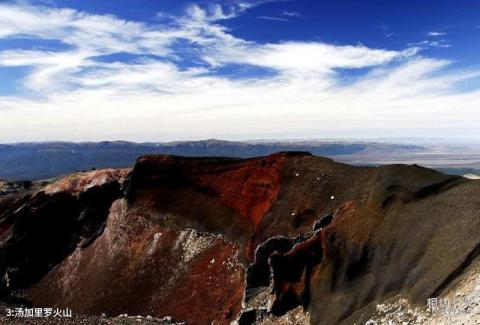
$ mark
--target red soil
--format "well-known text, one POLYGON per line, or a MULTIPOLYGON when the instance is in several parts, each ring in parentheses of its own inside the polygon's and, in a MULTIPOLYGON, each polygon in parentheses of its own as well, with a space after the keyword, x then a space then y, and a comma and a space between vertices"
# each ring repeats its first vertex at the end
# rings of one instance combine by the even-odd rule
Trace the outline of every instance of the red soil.
POLYGON ((238 166, 238 168, 228 170, 222 173, 216 174, 210 174, 198 177, 199 184, 205 187, 217 194, 220 200, 230 207, 236 210, 243 219, 255 228, 270 209, 277 197, 280 187, 281 178, 280 173, 283 157, 280 153, 259 159, 250 160, 238 166))

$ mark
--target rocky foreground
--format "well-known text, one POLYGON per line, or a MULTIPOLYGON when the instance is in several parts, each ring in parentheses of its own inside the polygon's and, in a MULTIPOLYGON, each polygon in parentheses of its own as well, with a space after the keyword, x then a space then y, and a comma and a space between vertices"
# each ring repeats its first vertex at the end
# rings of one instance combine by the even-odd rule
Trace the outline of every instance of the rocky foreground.
MULTIPOLYGON (((280 153, 255 159, 189 158, 170 156, 146 156, 139 158, 134 169, 110 169, 74 174, 45 185, 36 185, 0 195, 0 290, 6 307, 13 305, 72 309, 76 323, 95 324, 113 324, 182 322, 192 324, 327 324, 431 323, 476 320, 479 300, 477 256, 480 252, 480 181, 447 175, 417 166, 352 167, 306 153, 280 153), (433 299, 444 302, 443 298, 464 303, 456 310, 426 304, 433 299)), ((54 319, 30 320, 31 324, 56 324, 54 319)), ((1 315, 1 319, 20 324, 30 323, 1 315)))

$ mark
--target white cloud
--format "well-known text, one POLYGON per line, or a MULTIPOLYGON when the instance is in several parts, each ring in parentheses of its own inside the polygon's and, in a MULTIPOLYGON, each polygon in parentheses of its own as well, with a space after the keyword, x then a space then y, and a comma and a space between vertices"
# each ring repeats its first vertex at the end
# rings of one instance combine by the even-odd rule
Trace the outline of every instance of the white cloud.
POLYGON ((258 19, 260 19, 274 21, 288 22, 289 20, 285 18, 280 17, 268 16, 257 16, 258 19))
POLYGON ((152 24, 122 20, 114 16, 94 15, 69 9, 53 9, 23 5, 0 5, 0 38, 21 38, 54 40, 65 44, 65 48, 54 50, 14 50, 0 51, 0 67, 32 67, 23 81, 28 93, 0 97, 0 142, 38 140, 87 140, 120 139, 152 141, 214 137, 237 139, 255 138, 344 137, 388 136, 392 134, 403 136, 428 134, 432 136, 448 136, 453 129, 460 133, 454 136, 480 136, 474 117, 478 117, 479 90, 460 92, 457 87, 459 82, 479 77, 479 72, 474 70, 452 71, 449 61, 421 57, 419 48, 432 44, 415 44, 402 50, 375 49, 360 45, 335 45, 318 42, 286 42, 262 44, 235 37, 221 22, 235 17, 255 5, 248 3, 241 3, 229 7, 192 5, 183 16, 152 24), (217 69, 232 65, 248 69, 254 67, 273 71, 267 77, 231 78, 217 73, 217 69), (134 61, 102 62, 97 56, 125 53, 138 57, 134 61), (345 73, 338 69, 367 69, 365 73, 345 83, 345 73), (184 67, 183 62, 187 48, 191 59, 199 63, 184 67), (41 99, 30 99, 30 94, 41 95, 41 99))
POLYGON ((450 48, 451 46, 450 42, 444 39, 441 39, 437 40, 426 40, 414 43, 411 43, 410 46, 412 46, 420 48, 429 48, 427 47, 434 48, 450 48))
POLYGON ((441 36, 445 36, 447 34, 444 32, 430 32, 426 35, 433 37, 441 36))
POLYGON ((208 60, 211 62, 227 64, 225 63, 247 64, 275 69, 282 71, 295 71, 305 73, 330 73, 333 69, 340 68, 348 69, 369 67, 384 64, 396 59, 401 59, 415 55, 417 52, 417 48, 410 48, 403 51, 393 51, 378 49, 373 49, 362 46, 339 46, 316 42, 285 42, 287 43, 258 45, 259 44, 249 44, 232 48, 227 51, 209 53, 208 60))
POLYGON ((288 17, 302 18, 304 16, 301 13, 294 11, 283 10, 282 13, 283 16, 288 17))
POLYGON ((190 18, 197 21, 206 21, 213 22, 223 20, 231 19, 235 17, 240 13, 247 9, 247 8, 242 5, 238 6, 230 6, 227 10, 219 4, 213 4, 204 9, 194 3, 187 8, 187 12, 190 18))

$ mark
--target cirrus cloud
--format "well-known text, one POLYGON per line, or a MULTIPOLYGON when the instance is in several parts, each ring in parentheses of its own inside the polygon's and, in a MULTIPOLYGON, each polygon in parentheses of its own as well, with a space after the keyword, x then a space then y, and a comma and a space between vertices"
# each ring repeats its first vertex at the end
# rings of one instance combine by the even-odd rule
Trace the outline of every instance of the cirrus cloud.
POLYGON ((459 91, 457 85, 463 81, 478 78, 479 72, 473 69, 458 71, 450 69, 451 62, 421 56, 421 46, 415 44, 400 50, 373 48, 362 45, 338 45, 308 41, 287 41, 275 43, 260 43, 237 37, 220 22, 239 16, 255 5, 247 3, 240 3, 228 7, 216 5, 205 7, 191 5, 182 16, 149 24, 135 21, 127 21, 111 15, 96 15, 71 9, 57 9, 41 6, 0 4, 0 39, 24 39, 34 43, 44 40, 55 41, 65 46, 46 50, 9 48, 0 52, 0 68, 30 68, 22 80, 23 90, 0 98, 0 142, 40 140, 98 140, 105 139, 152 140, 195 139, 209 137, 237 139, 274 137, 279 138, 312 137, 353 137, 386 136, 392 133, 393 125, 397 136, 423 135, 435 128, 440 136, 447 136, 455 129, 467 136, 478 135, 471 116, 479 116, 475 104, 480 97, 478 89, 459 91), (271 73, 234 77, 221 71, 238 67, 245 69, 265 69, 271 73), (363 70, 355 79, 348 79, 350 70, 363 70))

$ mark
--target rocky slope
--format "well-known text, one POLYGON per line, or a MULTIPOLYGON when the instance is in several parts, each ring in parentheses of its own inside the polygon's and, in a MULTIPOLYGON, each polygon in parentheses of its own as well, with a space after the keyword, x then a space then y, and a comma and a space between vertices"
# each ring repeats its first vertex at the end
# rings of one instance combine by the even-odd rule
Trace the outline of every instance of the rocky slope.
POLYGON ((223 158, 189 158, 170 156, 146 156, 139 158, 133 170, 101 170, 76 174, 59 180, 47 186, 16 194, 0 207, 0 273, 2 295, 28 305, 70 308, 78 315, 138 315, 161 318, 168 316, 188 324, 227 324, 235 320, 240 324, 351 324, 382 320, 389 310, 380 315, 377 306, 402 300, 412 308, 424 308, 428 298, 446 295, 473 264, 480 250, 480 182, 443 174, 417 166, 353 167, 297 151, 244 160, 223 158))

